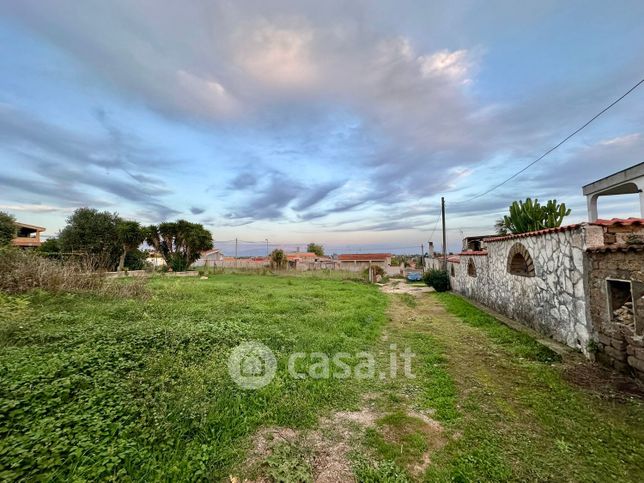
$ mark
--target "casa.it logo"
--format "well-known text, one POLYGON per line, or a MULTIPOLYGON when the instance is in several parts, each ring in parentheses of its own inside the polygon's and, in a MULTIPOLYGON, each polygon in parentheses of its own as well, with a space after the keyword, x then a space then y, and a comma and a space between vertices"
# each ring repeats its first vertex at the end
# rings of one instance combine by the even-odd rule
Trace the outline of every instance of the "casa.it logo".
POLYGON ((259 389, 269 384, 275 375, 277 367, 277 361, 272 351, 264 344, 254 341, 244 342, 234 348, 229 357, 228 364, 228 372, 235 383, 243 389, 259 389))

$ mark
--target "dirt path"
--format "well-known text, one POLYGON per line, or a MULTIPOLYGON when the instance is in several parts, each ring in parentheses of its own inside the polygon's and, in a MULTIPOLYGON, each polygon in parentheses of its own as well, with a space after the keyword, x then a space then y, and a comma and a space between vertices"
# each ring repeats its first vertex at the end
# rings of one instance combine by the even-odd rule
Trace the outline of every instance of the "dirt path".
POLYGON ((386 290, 390 299, 388 313, 390 320, 374 350, 379 368, 386 367, 393 352, 401 353, 408 347, 415 355, 412 366, 413 379, 400 374, 350 383, 360 384, 364 395, 361 408, 321 417, 318 428, 308 431, 293 431, 287 428, 272 428, 260 433, 255 440, 251 460, 259 469, 259 481, 288 480, 285 475, 300 472, 317 482, 357 481, 536 480, 570 481, 599 479, 606 476, 623 481, 638 481, 642 475, 637 462, 644 457, 644 407, 639 400, 594 393, 575 386, 563 378, 568 366, 556 361, 558 357, 526 335, 518 333, 471 307, 471 322, 449 312, 440 295, 415 291, 395 295, 386 290))

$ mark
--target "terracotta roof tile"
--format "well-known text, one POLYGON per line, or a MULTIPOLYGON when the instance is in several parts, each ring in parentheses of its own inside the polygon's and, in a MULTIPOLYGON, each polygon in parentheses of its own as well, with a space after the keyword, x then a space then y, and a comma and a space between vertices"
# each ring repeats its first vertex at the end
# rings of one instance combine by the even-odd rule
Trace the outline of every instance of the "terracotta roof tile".
POLYGON ((623 226, 640 225, 644 225, 644 218, 639 218, 629 217, 631 218, 623 219, 617 218, 613 218, 609 220, 605 219, 599 219, 595 221, 589 224, 595 225, 606 226, 623 226))
POLYGON ((576 224, 567 225, 554 228, 550 228, 541 230, 522 233, 501 236, 489 238, 484 239, 485 242, 496 242, 514 239, 545 235, 546 234, 563 232, 576 230, 582 226, 581 222, 576 224))
POLYGON ((386 253, 364 253, 362 254, 342 254, 338 255, 338 260, 343 261, 372 261, 385 260, 393 255, 386 253))
POLYGON ((296 258, 316 258, 319 256, 318 255, 312 252, 295 252, 293 253, 287 253, 287 258, 293 259, 296 258))
POLYGON ((480 251, 468 251, 462 252, 457 255, 461 256, 487 256, 488 254, 488 252, 484 250, 480 251))

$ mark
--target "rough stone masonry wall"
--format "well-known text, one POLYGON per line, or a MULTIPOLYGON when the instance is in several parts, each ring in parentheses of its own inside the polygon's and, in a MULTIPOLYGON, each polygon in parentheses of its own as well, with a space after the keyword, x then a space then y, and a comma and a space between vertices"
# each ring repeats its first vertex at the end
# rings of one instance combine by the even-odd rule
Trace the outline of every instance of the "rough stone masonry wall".
POLYGON ((597 360, 622 372, 629 373, 644 380, 644 339, 641 328, 644 321, 644 251, 606 252, 589 252, 588 256, 591 269, 589 278, 590 300, 590 310, 598 341, 597 360), (628 317, 628 311, 620 310, 615 311, 610 309, 607 279, 631 280, 634 299, 632 303, 633 318, 628 317), (626 318, 621 314, 626 311, 626 318))
POLYGON ((480 302, 553 338, 588 354, 588 345, 592 333, 586 298, 586 288, 585 225, 572 230, 496 241, 492 240, 487 243, 488 256, 475 256, 461 255, 459 264, 455 264, 455 275, 452 279, 453 290, 480 302), (535 277, 525 277, 508 273, 508 254, 515 243, 522 243, 534 261, 535 277), (476 277, 468 276, 468 265, 470 258, 476 268, 476 277))

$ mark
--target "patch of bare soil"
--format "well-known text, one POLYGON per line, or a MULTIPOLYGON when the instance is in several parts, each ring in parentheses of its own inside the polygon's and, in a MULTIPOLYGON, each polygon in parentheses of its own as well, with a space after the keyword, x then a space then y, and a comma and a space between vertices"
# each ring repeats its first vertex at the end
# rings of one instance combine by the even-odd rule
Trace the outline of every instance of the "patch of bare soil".
POLYGON ((565 360, 562 374, 567 381, 586 390, 590 391, 605 399, 611 399, 624 401, 634 397, 640 399, 644 399, 644 384, 634 379, 622 374, 617 373, 597 363, 593 363, 583 360, 565 360))
POLYGON ((332 416, 321 419, 317 429, 298 431, 288 428, 265 428, 257 432, 253 440, 250 456, 245 466, 260 474, 258 478, 243 481, 267 482, 271 480, 263 474, 262 467, 264 463, 278 445, 286 443, 306 450, 303 457, 307 459, 304 463, 311 468, 313 480, 319 483, 329 483, 343 481, 349 482, 354 481, 354 477, 349 456, 350 451, 355 447, 355 439, 364 429, 374 426, 375 422, 379 416, 372 408, 367 407, 358 411, 352 412, 346 411, 336 412, 332 416))
POLYGON ((380 290, 385 293, 396 294, 403 294, 407 293, 413 295, 418 295, 429 292, 433 292, 435 290, 433 288, 426 286, 418 286, 409 284, 405 281, 394 280, 396 281, 391 281, 381 286, 380 290))
POLYGON ((253 440, 251 453, 244 467, 250 469, 249 474, 258 474, 252 479, 241 479, 231 476, 231 482, 268 482, 273 480, 265 474, 265 463, 275 448, 282 444, 288 444, 305 450, 300 453, 307 460, 302 462, 311 469, 312 479, 317 483, 351 482, 355 480, 349 454, 359 446, 361 437, 367 428, 377 428, 387 442, 394 443, 400 442, 409 431, 421 432, 426 436, 428 448, 419 460, 410 465, 409 469, 413 475, 421 476, 429 465, 431 453, 445 444, 441 425, 424 414, 411 411, 407 413, 413 424, 410 428, 391 430, 377 422, 383 415, 377 412, 372 403, 371 395, 366 395, 367 406, 358 411, 341 411, 321 419, 316 429, 298 431, 288 428, 265 428, 257 432, 253 440))

